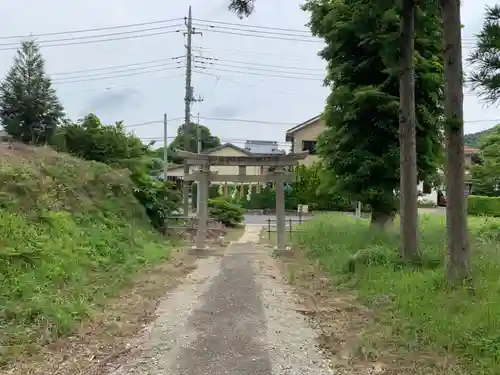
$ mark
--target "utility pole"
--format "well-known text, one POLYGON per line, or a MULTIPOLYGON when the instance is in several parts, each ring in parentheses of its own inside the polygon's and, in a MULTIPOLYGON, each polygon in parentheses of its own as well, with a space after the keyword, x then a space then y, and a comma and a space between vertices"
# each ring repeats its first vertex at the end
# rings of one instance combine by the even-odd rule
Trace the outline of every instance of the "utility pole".
POLYGON ((164 116, 164 181, 166 182, 168 178, 168 162, 167 158, 168 154, 167 147, 167 113, 165 113, 164 116))
MULTIPOLYGON (((184 148, 186 151, 190 151, 190 139, 189 128, 191 125, 191 104, 193 101, 197 101, 194 97, 192 83, 192 35, 201 33, 195 31, 192 26, 192 11, 190 5, 188 15, 185 21, 187 32, 183 34, 187 36, 186 43, 186 69, 185 92, 185 111, 184 134, 184 148)), ((188 216, 189 212, 189 187, 185 178, 189 173, 189 166, 186 159, 184 163, 183 199, 183 206, 184 216, 188 216)))
MULTIPOLYGON (((202 148, 201 137, 200 118, 199 113, 198 111, 197 118, 197 153, 201 155, 202 148)), ((199 214, 200 200, 200 185, 198 181, 197 183, 197 211, 199 214)))

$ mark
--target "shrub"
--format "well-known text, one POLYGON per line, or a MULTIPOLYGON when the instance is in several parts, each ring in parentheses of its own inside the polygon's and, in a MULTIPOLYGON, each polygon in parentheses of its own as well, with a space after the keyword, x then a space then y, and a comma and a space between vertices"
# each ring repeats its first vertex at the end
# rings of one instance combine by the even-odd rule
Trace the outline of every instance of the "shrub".
POLYGON ((234 227, 238 226, 243 222, 244 218, 244 209, 240 206, 230 202, 222 198, 216 198, 214 199, 210 199, 208 203, 209 209, 209 213, 211 217, 229 227, 234 227))
POLYGON ((472 215, 482 215, 498 217, 500 216, 500 197, 496 197, 476 196, 472 195, 467 197, 468 209, 468 213, 472 215))
POLYGON ((168 181, 166 182, 154 177, 141 173, 136 173, 131 176, 134 183, 134 194, 137 199, 144 207, 152 225, 156 229, 160 231, 165 231, 165 219, 180 208, 181 197, 180 193, 174 190, 173 183, 168 181))

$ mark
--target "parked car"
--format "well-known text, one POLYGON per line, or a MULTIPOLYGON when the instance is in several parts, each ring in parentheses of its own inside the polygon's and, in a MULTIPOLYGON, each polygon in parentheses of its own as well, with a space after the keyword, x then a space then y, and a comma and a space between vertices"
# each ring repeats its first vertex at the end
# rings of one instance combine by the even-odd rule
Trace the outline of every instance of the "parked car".
POLYGON ((442 191, 440 189, 437 193, 437 205, 440 207, 445 207, 446 205, 446 197, 442 191))

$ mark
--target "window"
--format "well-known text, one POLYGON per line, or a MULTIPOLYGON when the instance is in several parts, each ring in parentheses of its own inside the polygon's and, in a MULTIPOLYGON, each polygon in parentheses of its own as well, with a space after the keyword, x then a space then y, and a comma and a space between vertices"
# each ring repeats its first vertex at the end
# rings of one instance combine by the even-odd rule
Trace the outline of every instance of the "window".
POLYGON ((317 141, 313 141, 307 140, 306 141, 302 141, 302 151, 308 151, 310 155, 315 155, 316 153, 316 145, 317 141))

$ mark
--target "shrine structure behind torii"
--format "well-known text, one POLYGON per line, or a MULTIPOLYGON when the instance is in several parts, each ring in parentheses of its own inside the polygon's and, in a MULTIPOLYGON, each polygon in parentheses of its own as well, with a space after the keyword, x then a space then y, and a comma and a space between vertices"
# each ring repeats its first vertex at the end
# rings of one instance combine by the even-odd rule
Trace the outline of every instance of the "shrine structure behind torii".
POLYGON ((185 151, 177 151, 176 156, 185 160, 188 165, 199 166, 199 170, 184 177, 185 183, 189 181, 198 181, 199 191, 198 223, 198 227, 196 239, 196 248, 200 250, 205 250, 205 241, 207 233, 209 186, 210 182, 262 183, 275 182, 276 190, 276 211, 277 233, 277 251, 285 250, 286 246, 285 211, 285 182, 292 182, 294 178, 294 173, 285 171, 286 167, 297 166, 300 160, 304 159, 308 154, 307 152, 278 155, 273 154, 269 155, 241 156, 222 156, 202 154, 197 154, 185 151), (239 175, 224 175, 214 174, 210 172, 210 166, 235 166, 239 167, 239 175), (274 171, 261 175, 246 175, 246 166, 259 166, 274 167, 274 171))

